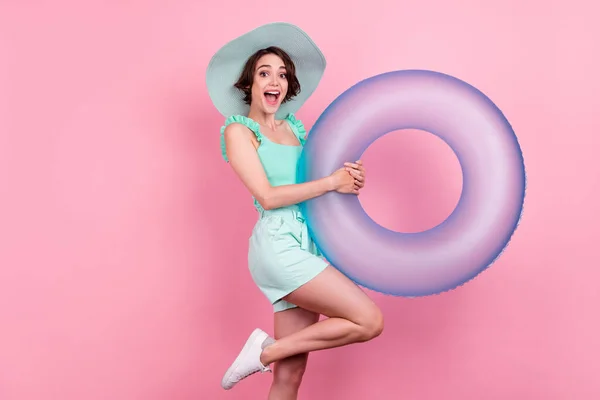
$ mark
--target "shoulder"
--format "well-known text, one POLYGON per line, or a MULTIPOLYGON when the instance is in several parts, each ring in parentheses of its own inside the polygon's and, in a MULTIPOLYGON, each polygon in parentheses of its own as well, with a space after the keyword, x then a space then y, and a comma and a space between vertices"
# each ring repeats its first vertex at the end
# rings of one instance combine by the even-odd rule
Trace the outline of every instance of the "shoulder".
POLYGON ((225 132, 238 132, 250 130, 252 132, 259 138, 261 137, 259 124, 253 120, 247 117, 240 115, 234 115, 227 118, 224 124, 221 128, 221 134, 225 134, 225 132))
POLYGON ((238 140, 243 138, 247 139, 254 135, 260 143, 262 136, 259 128, 259 124, 247 117, 240 115, 234 115, 227 118, 220 131, 220 140, 222 157, 227 162, 229 162, 226 152, 227 146, 227 142, 233 140, 238 140))
POLYGON ((294 114, 290 113, 286 118, 292 128, 292 129, 298 138, 302 145, 304 145, 306 140, 306 136, 307 132, 305 127, 302 121, 295 116, 294 114))

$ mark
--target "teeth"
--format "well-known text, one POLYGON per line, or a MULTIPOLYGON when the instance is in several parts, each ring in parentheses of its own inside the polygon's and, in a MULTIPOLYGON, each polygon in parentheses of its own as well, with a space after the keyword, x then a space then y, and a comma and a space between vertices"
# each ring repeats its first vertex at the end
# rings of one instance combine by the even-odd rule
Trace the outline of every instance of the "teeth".
POLYGON ((269 91, 264 93, 268 94, 279 95, 279 92, 277 91, 269 91))

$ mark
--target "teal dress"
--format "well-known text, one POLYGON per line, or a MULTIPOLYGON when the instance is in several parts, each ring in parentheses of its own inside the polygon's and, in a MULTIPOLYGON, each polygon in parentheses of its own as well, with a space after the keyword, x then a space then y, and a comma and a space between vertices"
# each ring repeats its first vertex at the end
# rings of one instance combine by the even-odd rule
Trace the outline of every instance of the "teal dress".
MULTIPOLYGON (((260 216, 253 229, 249 242, 248 267, 254 282, 271 303, 275 312, 282 311, 297 306, 282 299, 287 295, 311 280, 326 268, 328 264, 309 235, 305 219, 297 205, 265 210, 254 198, 254 204, 260 216)), ((274 186, 297 184, 296 176, 297 166, 305 141, 306 131, 303 124, 290 113, 285 119, 300 142, 299 146, 276 144, 261 134, 259 124, 248 117, 237 115, 227 118, 221 130, 221 149, 223 158, 228 162, 225 147, 224 133, 226 126, 235 123, 244 125, 254 133, 259 143, 257 152, 270 184, 274 186)))

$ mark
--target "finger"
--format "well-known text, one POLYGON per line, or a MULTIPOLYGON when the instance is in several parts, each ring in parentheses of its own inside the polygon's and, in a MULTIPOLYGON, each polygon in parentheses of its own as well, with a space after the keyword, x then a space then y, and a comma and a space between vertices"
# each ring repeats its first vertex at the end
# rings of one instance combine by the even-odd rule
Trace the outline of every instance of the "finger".
POLYGON ((355 187, 362 188, 364 187, 364 183, 359 181, 356 181, 355 183, 355 187))
POLYGON ((346 171, 350 173, 353 176, 359 176, 363 177, 366 175, 364 169, 356 169, 349 167, 345 167, 346 171))
POLYGON ((345 162, 347 163, 344 163, 344 166, 356 169, 360 169, 362 167, 358 164, 349 162, 345 162))
POLYGON ((349 167, 346 167, 346 170, 354 176, 359 176, 363 177, 364 176, 364 172, 358 169, 353 169, 349 167))
POLYGON ((357 179, 362 181, 363 179, 364 181, 364 175, 359 172, 355 170, 349 169, 348 170, 348 171, 350 174, 351 175, 357 179))
POLYGON ((345 167, 351 169, 356 170, 354 171, 359 171, 363 173, 365 172, 365 168, 361 165, 352 163, 345 163, 345 167))

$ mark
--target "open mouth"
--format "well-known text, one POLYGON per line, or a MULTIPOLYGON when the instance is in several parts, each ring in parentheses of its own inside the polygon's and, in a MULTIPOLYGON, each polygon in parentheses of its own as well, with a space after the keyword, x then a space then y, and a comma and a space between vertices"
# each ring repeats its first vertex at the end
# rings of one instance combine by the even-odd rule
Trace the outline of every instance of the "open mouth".
POLYGON ((276 105, 278 101, 280 94, 280 92, 278 91, 266 91, 264 95, 267 102, 268 103, 271 105, 276 105))

